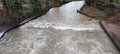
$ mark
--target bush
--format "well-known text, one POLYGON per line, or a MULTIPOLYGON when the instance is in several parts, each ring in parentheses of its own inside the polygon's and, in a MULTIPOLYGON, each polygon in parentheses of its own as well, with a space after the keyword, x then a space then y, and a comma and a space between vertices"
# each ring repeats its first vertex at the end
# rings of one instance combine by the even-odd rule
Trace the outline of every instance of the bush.
POLYGON ((97 10, 96 12, 97 16, 101 17, 102 18, 107 18, 108 17, 108 13, 105 12, 100 10, 97 10))
POLYGON ((40 13, 42 10, 41 1, 39 0, 30 0, 31 11, 35 13, 40 13))
POLYGON ((9 12, 8 11, 9 16, 7 17, 12 18, 16 19, 14 20, 19 20, 22 15, 23 8, 22 3, 22 1, 20 0, 21 1, 15 0, 16 1, 10 0, 5 1, 7 2, 7 4, 9 12))
POLYGON ((8 17, 3 17, 0 19, 0 23, 4 24, 8 24, 13 22, 13 20, 8 17))

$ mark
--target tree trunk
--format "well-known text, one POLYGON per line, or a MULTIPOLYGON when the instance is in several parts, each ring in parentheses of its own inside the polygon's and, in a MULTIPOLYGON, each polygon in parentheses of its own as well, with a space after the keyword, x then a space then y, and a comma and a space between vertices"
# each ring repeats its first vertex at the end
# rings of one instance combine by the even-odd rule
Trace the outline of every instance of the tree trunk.
POLYGON ((113 1, 113 0, 109 0, 111 4, 113 1))
POLYGON ((3 5, 3 16, 8 16, 8 7, 6 1, 7 0, 1 0, 1 1, 3 5))
POLYGON ((61 4, 61 0, 54 0, 54 5, 55 7, 59 7, 61 4))
POLYGON ((96 7, 97 0, 85 0, 85 3, 90 6, 92 7, 96 7))

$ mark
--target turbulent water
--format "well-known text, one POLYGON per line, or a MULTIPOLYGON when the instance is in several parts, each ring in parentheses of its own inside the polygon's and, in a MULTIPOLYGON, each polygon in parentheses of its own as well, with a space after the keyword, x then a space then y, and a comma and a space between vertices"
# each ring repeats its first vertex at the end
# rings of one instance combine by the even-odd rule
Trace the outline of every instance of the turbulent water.
POLYGON ((76 9, 77 10, 80 9, 84 4, 84 2, 82 1, 74 1, 57 8, 53 8, 48 11, 48 13, 43 16, 38 18, 38 19, 32 21, 16 29, 10 31, 6 33, 4 37, 1 39, 0 44, 0 54, 119 54, 119 52, 118 52, 113 44, 107 36, 103 31, 99 25, 99 21, 92 19, 94 20, 89 21, 87 17, 81 14, 77 13, 76 9))

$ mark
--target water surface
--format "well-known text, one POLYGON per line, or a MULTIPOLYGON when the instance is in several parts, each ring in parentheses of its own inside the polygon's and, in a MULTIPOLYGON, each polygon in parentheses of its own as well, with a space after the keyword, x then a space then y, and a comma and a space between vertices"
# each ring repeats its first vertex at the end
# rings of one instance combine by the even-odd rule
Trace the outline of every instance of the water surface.
POLYGON ((100 26, 98 22, 99 22, 98 20, 94 20, 94 19, 90 21, 87 19, 89 18, 81 14, 77 13, 76 9, 77 10, 78 10, 84 5, 84 1, 74 1, 57 8, 53 8, 48 11, 48 13, 42 16, 37 19, 30 22, 16 29, 12 30, 11 31, 6 33, 4 37, 1 39, 0 44, 0 54, 119 54, 119 52, 118 52, 113 44, 107 36, 103 31, 100 26))

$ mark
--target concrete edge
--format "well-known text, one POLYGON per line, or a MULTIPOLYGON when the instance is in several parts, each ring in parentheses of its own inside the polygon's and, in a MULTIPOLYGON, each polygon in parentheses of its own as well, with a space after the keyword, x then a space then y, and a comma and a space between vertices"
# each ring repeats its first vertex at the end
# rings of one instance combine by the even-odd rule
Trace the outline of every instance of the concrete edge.
POLYGON ((25 20, 21 22, 20 23, 20 24, 14 26, 8 27, 9 28, 4 31, 0 32, 0 40, 4 37, 5 33, 11 30, 19 27, 35 19, 43 15, 38 14, 40 15, 36 15, 25 20))
POLYGON ((118 46, 115 42, 114 40, 108 32, 102 23, 102 21, 99 21, 100 26, 109 38, 112 42, 117 50, 120 52, 120 48, 118 46))

